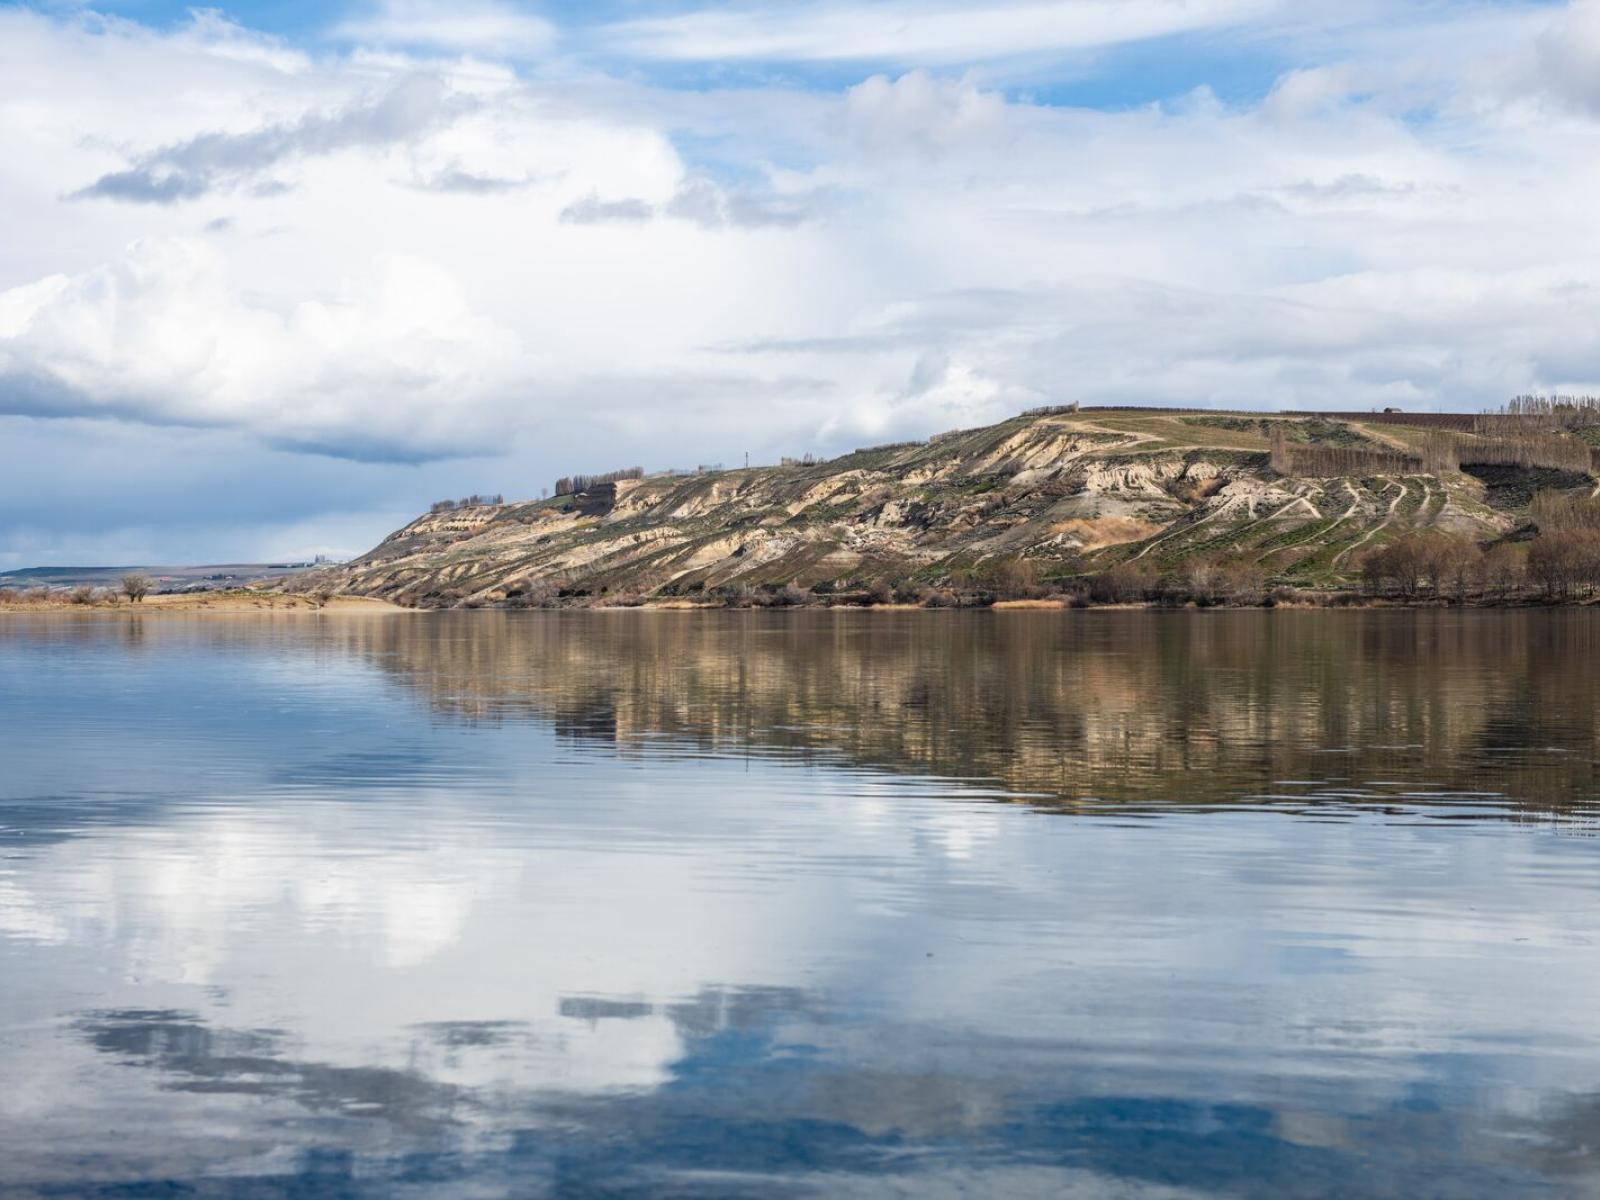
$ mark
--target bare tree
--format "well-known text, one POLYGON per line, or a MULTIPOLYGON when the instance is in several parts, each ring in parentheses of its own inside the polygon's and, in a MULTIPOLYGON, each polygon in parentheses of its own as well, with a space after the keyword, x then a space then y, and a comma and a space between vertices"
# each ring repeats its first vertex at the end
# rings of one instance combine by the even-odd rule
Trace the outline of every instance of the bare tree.
POLYGON ((1230 603, 1244 605, 1255 605, 1261 602, 1265 588, 1265 574, 1261 568, 1247 563, 1236 563, 1221 568, 1222 586, 1225 596, 1230 603))
POLYGON ((1124 603, 1149 599, 1158 583, 1155 570, 1143 563, 1126 562, 1118 564, 1090 577, 1088 581, 1090 597, 1097 602, 1124 603))
POLYGON ((1436 594, 1448 592, 1457 603, 1462 603, 1481 586, 1484 576, 1484 555, 1476 543, 1467 540, 1451 538, 1438 538, 1429 547, 1428 571, 1436 594))
POLYGON ((1528 551, 1527 570, 1529 578, 1540 586, 1549 600, 1564 600, 1576 595, 1587 594, 1600 579, 1600 536, 1591 533, 1559 531, 1543 534, 1533 541, 1528 551))
POLYGON ((131 603, 141 603, 152 588, 153 582, 148 575, 137 572, 130 572, 121 577, 121 589, 131 603))
POLYGON ((1485 556, 1484 567, 1486 581, 1495 594, 1503 599, 1519 588, 1525 575, 1525 551, 1512 543, 1503 542, 1494 546, 1485 556))
POLYGON ((1224 588, 1224 574, 1216 564, 1204 559, 1197 559, 1189 562, 1184 569, 1184 585, 1190 599, 1201 605, 1215 604, 1224 588))

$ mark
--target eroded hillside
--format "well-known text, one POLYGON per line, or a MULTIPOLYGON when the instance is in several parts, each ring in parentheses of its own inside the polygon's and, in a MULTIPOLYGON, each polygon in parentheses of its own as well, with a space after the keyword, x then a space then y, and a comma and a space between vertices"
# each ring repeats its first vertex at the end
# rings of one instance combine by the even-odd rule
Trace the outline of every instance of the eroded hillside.
POLYGON ((689 596, 744 586, 830 589, 943 584, 1001 561, 1024 561, 1046 581, 1131 561, 1169 572, 1194 559, 1247 565, 1283 582, 1326 584, 1353 578, 1362 553, 1415 530, 1434 530, 1489 543, 1519 528, 1532 493, 1541 487, 1588 488, 1589 473, 1516 465, 1473 466, 1473 458, 1496 460, 1490 439, 1374 419, 1114 410, 1048 410, 919 442, 864 449, 826 462, 625 479, 537 502, 467 505, 422 516, 346 567, 312 578, 315 585, 426 606, 500 602, 553 592, 580 597, 689 596), (1425 467, 1439 447, 1426 440, 1451 437, 1449 467, 1425 467))

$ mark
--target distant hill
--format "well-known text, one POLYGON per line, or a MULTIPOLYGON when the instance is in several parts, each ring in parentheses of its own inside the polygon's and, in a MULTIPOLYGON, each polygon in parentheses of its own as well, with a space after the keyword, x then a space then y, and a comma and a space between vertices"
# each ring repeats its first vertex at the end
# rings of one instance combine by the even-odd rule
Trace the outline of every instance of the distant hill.
POLYGON ((1595 489, 1595 426, 1547 414, 1300 414, 1061 407, 1037 410, 992 426, 948 433, 923 441, 865 448, 828 461, 638 477, 579 476, 583 490, 540 501, 438 505, 347 566, 306 576, 307 584, 422 606, 504 604, 763 594, 922 596, 945 589, 1026 591, 1112 573, 1150 579, 1178 576, 1202 564, 1268 585, 1348 588, 1371 551, 1424 535, 1481 552, 1533 536, 1530 506, 1541 491, 1586 499, 1595 489))
POLYGON ((286 563, 260 564, 223 564, 188 566, 50 566, 26 568, 0 573, 0 586, 30 588, 42 586, 56 588, 84 586, 116 588, 125 574, 137 572, 151 576, 157 591, 216 589, 243 586, 293 576, 322 565, 308 562, 286 563))

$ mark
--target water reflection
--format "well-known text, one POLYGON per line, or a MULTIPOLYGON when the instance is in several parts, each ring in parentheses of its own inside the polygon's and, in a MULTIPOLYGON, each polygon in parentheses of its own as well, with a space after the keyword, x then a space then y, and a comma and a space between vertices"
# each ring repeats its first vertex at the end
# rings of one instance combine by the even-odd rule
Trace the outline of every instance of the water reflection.
POLYGON ((0 781, 0 1194, 292 1196, 1480 1196, 1584 1194, 1600 1185, 1600 1047, 1591 1013, 1600 975, 1592 812, 1594 738, 1588 614, 624 615, 494 614, 312 622, 20 622, 0 627, 0 697, 7 767, 0 781))
POLYGON ((651 614, 483 615, 469 620, 345 623, 331 633, 336 642, 421 690, 438 709, 476 720, 535 714, 567 736, 654 748, 665 738, 724 754, 736 748, 836 755, 852 763, 997 779, 1012 791, 1080 800, 1239 801, 1254 788, 1339 800, 1400 779, 1424 791, 1509 796, 1539 807, 1587 802, 1593 796, 1600 675, 1591 669, 1600 648, 1600 623, 1592 613, 1289 613, 1185 614, 795 614, 787 616, 651 614))

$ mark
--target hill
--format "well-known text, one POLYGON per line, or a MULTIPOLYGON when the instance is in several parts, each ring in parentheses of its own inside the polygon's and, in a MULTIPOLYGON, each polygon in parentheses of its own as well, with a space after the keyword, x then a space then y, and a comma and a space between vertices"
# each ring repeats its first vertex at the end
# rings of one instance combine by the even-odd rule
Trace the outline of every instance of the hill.
POLYGON ((1458 414, 1267 414, 1065 407, 1036 410, 992 426, 946 433, 924 441, 864 448, 829 461, 646 476, 634 471, 561 481, 572 490, 543 501, 442 503, 346 566, 305 576, 301 585, 429 607, 746 596, 791 601, 848 597, 934 601, 1098 588, 1105 599, 1137 599, 1173 582, 1253 595, 1268 586, 1350 590, 1362 579, 1414 595, 1428 579, 1442 591, 1449 551, 1485 587, 1484 555, 1504 546, 1507 565, 1542 529, 1534 510, 1560 499, 1568 526, 1600 525, 1586 506, 1596 489, 1593 410, 1458 414), (1385 548, 1395 563, 1373 570, 1374 552, 1385 548))
POLYGON ((157 592, 195 592, 252 585, 299 575, 314 564, 301 562, 212 564, 206 565, 41 566, 0 571, 0 587, 23 589, 87 586, 116 589, 125 574, 140 573, 150 577, 157 592))

